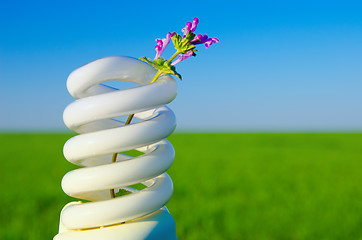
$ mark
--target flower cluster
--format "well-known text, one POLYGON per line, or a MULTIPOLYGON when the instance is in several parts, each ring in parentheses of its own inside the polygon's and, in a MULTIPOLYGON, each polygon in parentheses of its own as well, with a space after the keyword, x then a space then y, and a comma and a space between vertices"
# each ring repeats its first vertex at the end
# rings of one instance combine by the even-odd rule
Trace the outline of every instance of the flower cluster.
POLYGON ((166 38, 160 39, 156 39, 157 45, 155 46, 156 54, 154 59, 152 60, 145 57, 141 57, 140 60, 144 61, 150 64, 154 67, 159 70, 158 74, 153 81, 155 81, 159 75, 163 72, 169 74, 173 74, 181 79, 181 76, 176 71, 174 66, 178 63, 192 56, 196 56, 195 52, 197 50, 195 45, 205 44, 206 49, 210 47, 211 44, 219 42, 219 40, 214 37, 210 38, 206 35, 199 34, 197 35, 194 33, 196 29, 199 22, 199 18, 194 18, 192 22, 187 22, 186 26, 182 29, 183 37, 175 32, 169 32, 166 36, 166 38), (165 60, 161 55, 172 39, 172 41, 176 50, 175 54, 168 60, 165 60), (174 62, 173 60, 177 57, 178 57, 174 62))

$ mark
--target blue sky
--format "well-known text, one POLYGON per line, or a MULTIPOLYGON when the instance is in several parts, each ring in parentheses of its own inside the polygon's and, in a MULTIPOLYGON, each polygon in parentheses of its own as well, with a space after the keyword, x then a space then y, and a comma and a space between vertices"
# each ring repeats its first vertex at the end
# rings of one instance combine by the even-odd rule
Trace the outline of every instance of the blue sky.
MULTIPOLYGON (((362 3, 354 1, 226 1, 222 4, 218 1, 133 1, 30 1, 0 1, 0 32, 0 130, 67 130, 62 121, 62 111, 73 100, 66 91, 66 79, 70 72, 84 64, 101 57, 116 55, 154 57, 155 38, 163 38, 168 31, 180 32, 186 22, 197 16, 200 20, 197 32, 220 38, 220 43, 213 45, 207 50, 200 46, 197 56, 180 63, 177 68, 184 80, 179 83, 178 96, 171 105, 177 116, 178 130, 279 131, 338 131, 362 129, 362 3)), ((172 53, 171 49, 164 54, 166 58, 172 53)))

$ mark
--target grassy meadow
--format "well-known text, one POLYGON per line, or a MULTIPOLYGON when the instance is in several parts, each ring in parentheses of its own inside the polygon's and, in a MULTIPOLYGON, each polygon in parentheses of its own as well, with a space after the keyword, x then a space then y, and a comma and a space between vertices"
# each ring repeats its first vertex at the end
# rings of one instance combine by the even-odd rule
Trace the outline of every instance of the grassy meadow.
MULTIPOLYGON (((189 134, 175 133, 169 139, 176 149, 176 160, 168 172, 174 183, 174 194, 167 206, 176 222, 177 235, 180 240, 265 240, 269 239, 286 240, 362 239, 362 134, 189 134)), ((57 233, 59 214, 62 207, 72 199, 63 193, 60 186, 61 177, 75 166, 67 162, 62 155, 62 145, 73 135, 65 134, 0 134, 0 240, 49 240, 57 233)))

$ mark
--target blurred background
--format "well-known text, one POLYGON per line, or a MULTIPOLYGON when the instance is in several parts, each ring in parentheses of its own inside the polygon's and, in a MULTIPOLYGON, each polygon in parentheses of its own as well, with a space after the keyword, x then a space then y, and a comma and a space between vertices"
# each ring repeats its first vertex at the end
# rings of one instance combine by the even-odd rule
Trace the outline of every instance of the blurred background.
MULTIPOLYGON (((207 49, 200 45, 196 57, 192 57, 176 65, 184 80, 178 82, 178 96, 170 105, 177 117, 177 129, 169 139, 176 149, 176 160, 169 173, 174 183, 174 195, 167 205, 176 222, 178 239, 362 239, 362 190, 359 184, 362 180, 362 113, 361 109, 362 101, 362 3, 355 1, 187 1, 160 2, 140 1, 1 1, 0 6, 0 186, 2 190, 0 217, 0 239, 49 239, 56 235, 60 209, 71 199, 62 192, 60 182, 63 175, 76 167, 67 162, 62 155, 62 145, 74 134, 65 127, 61 118, 64 108, 73 101, 66 88, 66 79, 73 70, 98 58, 116 55, 154 58, 155 38, 164 38, 169 31, 181 32, 186 23, 196 17, 200 19, 196 32, 218 38, 220 42, 207 49)), ((173 53, 171 44, 162 56, 169 58, 173 53)))

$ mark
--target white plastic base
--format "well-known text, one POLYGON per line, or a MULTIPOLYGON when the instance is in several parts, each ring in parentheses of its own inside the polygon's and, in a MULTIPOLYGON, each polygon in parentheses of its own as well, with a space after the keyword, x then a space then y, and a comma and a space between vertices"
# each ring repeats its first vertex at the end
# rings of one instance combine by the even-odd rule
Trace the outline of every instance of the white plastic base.
MULTIPOLYGON (((56 235, 53 240, 177 240, 175 233, 175 222, 165 206, 155 212, 146 216, 137 219, 132 221, 121 224, 85 230, 69 230, 60 224, 60 229, 59 234, 56 235)), ((78 204, 76 201, 68 204, 78 204)))

